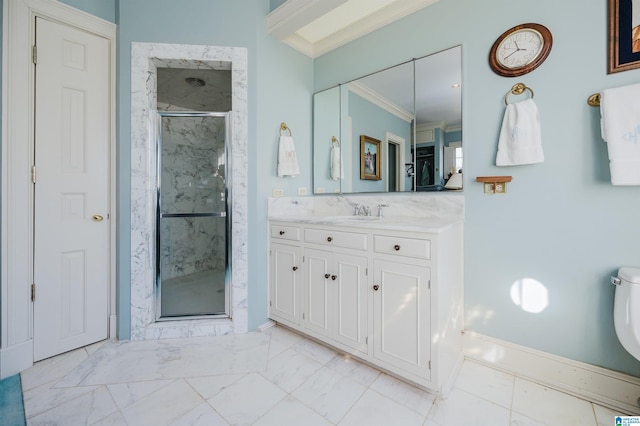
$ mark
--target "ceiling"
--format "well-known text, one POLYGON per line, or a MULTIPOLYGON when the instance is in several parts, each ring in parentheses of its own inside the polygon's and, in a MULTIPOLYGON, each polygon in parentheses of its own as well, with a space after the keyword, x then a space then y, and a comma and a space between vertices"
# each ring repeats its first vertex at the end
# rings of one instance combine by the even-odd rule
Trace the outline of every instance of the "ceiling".
POLYGON ((434 3, 439 0, 287 0, 267 16, 267 28, 270 34, 299 51, 313 58, 321 55, 410 14, 434 3))

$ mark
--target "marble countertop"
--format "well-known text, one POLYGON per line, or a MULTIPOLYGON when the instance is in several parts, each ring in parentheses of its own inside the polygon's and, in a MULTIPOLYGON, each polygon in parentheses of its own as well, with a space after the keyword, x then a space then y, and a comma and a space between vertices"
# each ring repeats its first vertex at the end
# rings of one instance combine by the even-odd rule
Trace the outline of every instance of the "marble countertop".
POLYGON ((435 218, 421 217, 384 217, 380 218, 375 216, 323 216, 307 217, 287 216, 270 216, 269 221, 292 222, 303 224, 311 224, 337 226, 345 226, 354 228, 409 231, 435 233, 443 232, 452 226, 464 222, 461 218, 456 217, 452 218, 447 218, 439 217, 435 218))

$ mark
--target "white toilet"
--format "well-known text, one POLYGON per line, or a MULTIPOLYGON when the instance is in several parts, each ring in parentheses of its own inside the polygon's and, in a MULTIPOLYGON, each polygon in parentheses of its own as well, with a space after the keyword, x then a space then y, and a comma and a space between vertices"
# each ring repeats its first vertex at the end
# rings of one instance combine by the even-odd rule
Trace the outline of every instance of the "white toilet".
POLYGON ((632 355, 640 361, 640 268, 623 267, 619 269, 617 277, 612 277, 611 282, 616 285, 614 307, 614 324, 617 336, 623 347, 632 355))

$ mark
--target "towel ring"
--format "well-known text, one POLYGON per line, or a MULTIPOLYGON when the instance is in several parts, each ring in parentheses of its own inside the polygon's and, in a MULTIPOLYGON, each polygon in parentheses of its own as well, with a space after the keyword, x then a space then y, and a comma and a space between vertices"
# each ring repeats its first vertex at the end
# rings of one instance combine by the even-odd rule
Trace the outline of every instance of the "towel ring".
POLYGON ((534 94, 533 90, 522 83, 516 83, 509 92, 508 91, 504 98, 505 105, 509 105, 508 100, 508 96, 511 94, 517 95, 521 95, 526 90, 530 91, 531 96, 531 100, 532 98, 533 100, 534 94))
POLYGON ((292 137, 292 132, 290 128, 289 128, 285 122, 282 122, 280 126, 279 135, 282 136, 282 132, 284 131, 288 131, 290 136, 292 137))
POLYGON ((332 136, 331 141, 331 146, 333 147, 337 144, 338 147, 340 147, 340 141, 334 136, 332 136))

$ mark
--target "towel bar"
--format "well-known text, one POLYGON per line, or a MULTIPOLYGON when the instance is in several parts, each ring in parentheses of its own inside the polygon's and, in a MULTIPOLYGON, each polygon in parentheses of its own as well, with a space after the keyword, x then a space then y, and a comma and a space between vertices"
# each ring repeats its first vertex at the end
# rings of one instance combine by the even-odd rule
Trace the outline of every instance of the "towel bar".
POLYGON ((591 106, 597 107, 600 106, 601 97, 600 93, 596 93, 591 95, 590 95, 587 100, 587 104, 591 106))
POLYGON ((509 92, 508 91, 504 97, 505 106, 506 105, 508 105, 508 96, 511 94, 518 95, 523 94, 525 90, 529 91, 531 95, 531 99, 533 99, 534 95, 534 93, 532 89, 528 87, 523 83, 516 83, 511 89, 509 92))
POLYGON ((289 131, 289 135, 292 136, 292 132, 290 128, 289 128, 285 122, 282 122, 280 126, 280 128, 279 132, 280 136, 282 136, 282 132, 285 131, 289 131))

